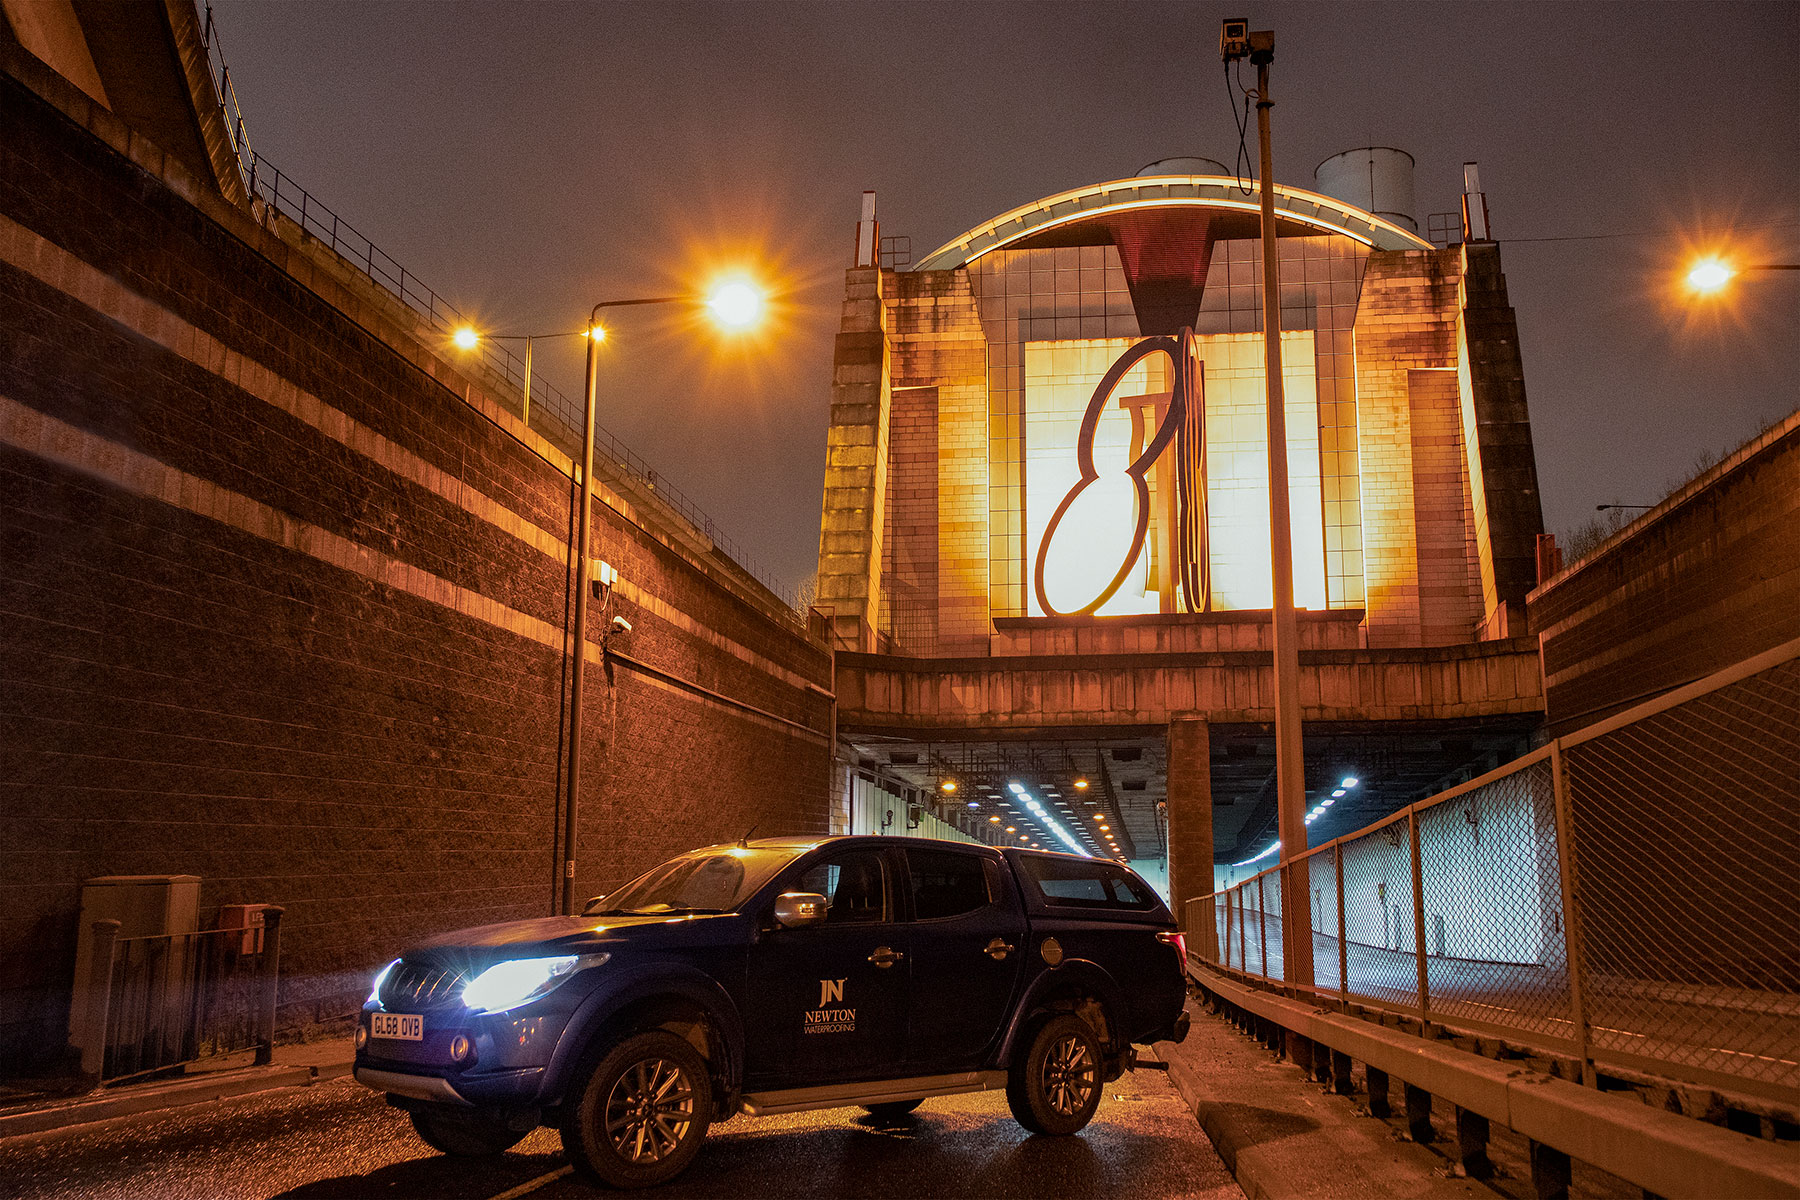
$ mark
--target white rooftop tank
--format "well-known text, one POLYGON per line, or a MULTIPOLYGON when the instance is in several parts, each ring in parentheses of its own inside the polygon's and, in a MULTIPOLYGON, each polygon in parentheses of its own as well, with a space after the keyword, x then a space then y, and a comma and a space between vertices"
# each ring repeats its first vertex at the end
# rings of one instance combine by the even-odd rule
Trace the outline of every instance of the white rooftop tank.
POLYGON ((1316 190, 1333 198, 1359 207, 1416 233, 1419 226, 1414 216, 1414 159, 1407 152, 1391 147, 1366 147, 1344 151, 1321 162, 1314 170, 1316 190))
POLYGON ((1202 157, 1171 157, 1150 163, 1134 173, 1134 177, 1170 175, 1228 175, 1232 172, 1218 161, 1202 157))

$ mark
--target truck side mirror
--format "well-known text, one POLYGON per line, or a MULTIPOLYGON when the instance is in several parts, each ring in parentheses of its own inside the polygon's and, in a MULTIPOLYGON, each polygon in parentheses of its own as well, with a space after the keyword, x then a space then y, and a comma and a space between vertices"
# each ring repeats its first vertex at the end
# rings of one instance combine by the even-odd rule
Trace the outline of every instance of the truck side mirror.
POLYGON ((827 903, 824 895, 808 892, 790 892, 781 894, 775 902, 774 916, 778 925, 787 928, 802 928, 822 923, 826 917, 827 903))

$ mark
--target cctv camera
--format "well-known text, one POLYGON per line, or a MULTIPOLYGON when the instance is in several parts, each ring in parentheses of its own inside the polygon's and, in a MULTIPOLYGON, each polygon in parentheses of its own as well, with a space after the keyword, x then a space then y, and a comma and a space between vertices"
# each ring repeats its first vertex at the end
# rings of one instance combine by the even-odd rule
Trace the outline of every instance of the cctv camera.
POLYGON ((632 632, 632 625, 624 616, 614 615, 611 620, 610 625, 613 632, 628 634, 632 632))
POLYGON ((1244 18, 1227 18, 1222 23, 1220 46, 1222 57, 1227 63, 1247 56, 1250 52, 1248 20, 1244 18))

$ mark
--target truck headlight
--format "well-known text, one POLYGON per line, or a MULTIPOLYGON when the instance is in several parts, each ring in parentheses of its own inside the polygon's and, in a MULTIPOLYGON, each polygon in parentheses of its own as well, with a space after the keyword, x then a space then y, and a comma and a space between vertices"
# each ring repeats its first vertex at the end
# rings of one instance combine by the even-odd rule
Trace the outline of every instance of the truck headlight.
POLYGON ((603 954, 592 955, 544 957, 509 960, 494 964, 466 984, 461 992, 463 1004, 472 1011, 495 1012, 513 1008, 541 997, 558 987, 578 970, 603 963, 610 956, 603 954))

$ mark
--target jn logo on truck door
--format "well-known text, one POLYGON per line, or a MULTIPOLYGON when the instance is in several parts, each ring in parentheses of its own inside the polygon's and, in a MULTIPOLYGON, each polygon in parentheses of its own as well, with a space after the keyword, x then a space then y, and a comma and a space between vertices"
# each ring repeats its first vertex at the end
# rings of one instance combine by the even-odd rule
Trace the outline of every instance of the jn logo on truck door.
POLYGON ((818 1007, 805 1013, 803 1022, 804 1032, 808 1034, 831 1033, 851 1033, 855 1031, 856 1009, 847 1007, 826 1007, 834 1003, 841 1006, 843 1002, 845 979, 820 980, 820 995, 818 1007))

